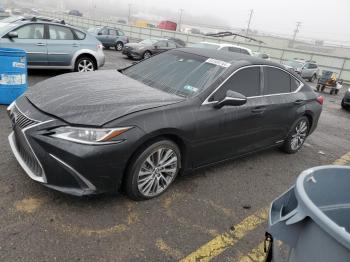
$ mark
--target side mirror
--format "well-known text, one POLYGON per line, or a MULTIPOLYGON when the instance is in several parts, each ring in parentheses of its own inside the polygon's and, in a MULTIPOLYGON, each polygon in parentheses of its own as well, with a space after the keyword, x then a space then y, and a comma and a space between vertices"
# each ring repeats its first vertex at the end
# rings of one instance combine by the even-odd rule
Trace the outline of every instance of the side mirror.
POLYGON ((225 98, 215 104, 215 108, 221 108, 225 106, 239 106, 243 105, 247 102, 247 98, 243 95, 237 92, 231 91, 233 90, 228 90, 225 98))
POLYGON ((10 32, 7 34, 9 38, 12 38, 10 39, 14 38, 18 38, 18 33, 14 31, 10 32))

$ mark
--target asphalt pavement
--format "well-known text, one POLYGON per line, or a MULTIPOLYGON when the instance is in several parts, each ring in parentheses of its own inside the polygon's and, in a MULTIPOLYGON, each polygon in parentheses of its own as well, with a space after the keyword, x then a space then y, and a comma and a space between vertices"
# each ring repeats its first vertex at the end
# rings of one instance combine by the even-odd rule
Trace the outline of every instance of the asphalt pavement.
MULTIPOLYGON (((0 106, 0 261, 168 261, 242 261, 247 258, 257 262, 259 258, 255 258, 251 255, 264 238, 266 226, 266 211, 271 201, 289 188, 301 171, 314 166, 330 164, 350 152, 350 111, 341 110, 340 102, 345 88, 336 96, 324 94, 325 102, 317 130, 307 140, 302 150, 295 155, 287 155, 276 149, 268 150, 212 167, 200 170, 191 175, 179 177, 166 193, 156 199, 140 202, 134 202, 122 195, 102 195, 94 197, 80 198, 69 196, 50 190, 31 180, 23 171, 13 156, 8 143, 7 137, 11 130, 11 125, 6 113, 6 106, 0 106), (231 238, 222 238, 236 230, 236 234, 231 238)), ((113 50, 106 50, 106 64, 102 69, 118 69, 128 65, 132 62, 113 50)), ((35 88, 35 83, 68 71, 46 71, 30 70, 29 75, 30 88, 35 88)))

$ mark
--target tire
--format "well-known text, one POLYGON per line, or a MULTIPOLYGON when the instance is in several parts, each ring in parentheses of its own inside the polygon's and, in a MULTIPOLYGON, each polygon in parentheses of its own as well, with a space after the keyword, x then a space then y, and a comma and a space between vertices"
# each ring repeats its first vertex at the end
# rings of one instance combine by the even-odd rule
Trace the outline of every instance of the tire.
POLYGON ((335 95, 338 95, 339 91, 339 89, 335 89, 335 95))
POLYGON ((341 107, 344 109, 348 109, 349 108, 345 105, 344 98, 343 98, 341 103, 341 107))
POLYGON ((319 93, 320 89, 320 87, 319 83, 316 87, 316 89, 319 93))
POLYGON ((333 95, 335 91, 333 88, 330 90, 330 95, 333 95))
POLYGON ((284 143, 281 148, 283 151, 289 154, 293 154, 299 151, 302 147, 304 143, 309 132, 310 125, 309 121, 307 117, 303 116, 303 117, 299 118, 293 125, 284 143))
POLYGON ((94 71, 97 69, 96 66, 95 62, 89 57, 85 56, 81 56, 83 57, 78 58, 75 64, 75 68, 74 71, 77 72, 85 72, 94 71))
POLYGON ((315 74, 308 80, 313 83, 316 79, 317 78, 315 74))
POLYGON ((124 46, 125 45, 121 42, 117 42, 115 46, 115 50, 118 51, 122 51, 122 50, 124 46))
POLYGON ((179 171, 181 163, 181 154, 177 145, 169 140, 160 140, 158 141, 146 146, 142 149, 132 158, 131 163, 127 171, 125 180, 124 181, 124 188, 127 195, 134 200, 147 200, 158 196, 166 191, 175 179, 179 171), (165 171, 166 168, 169 171, 165 171), (160 154, 160 160, 159 157, 159 152, 160 154))
POLYGON ((149 51, 145 51, 143 55, 143 59, 147 59, 151 57, 152 55, 153 54, 149 51))
POLYGON ((322 93, 324 91, 326 87, 323 85, 321 88, 322 93))

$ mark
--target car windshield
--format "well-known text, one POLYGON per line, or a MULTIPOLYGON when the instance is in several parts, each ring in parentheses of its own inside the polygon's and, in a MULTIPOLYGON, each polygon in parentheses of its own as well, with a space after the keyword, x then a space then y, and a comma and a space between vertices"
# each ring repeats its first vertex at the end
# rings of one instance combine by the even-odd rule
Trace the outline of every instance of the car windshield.
POLYGON ((0 22, 0 36, 1 36, 7 33, 17 26, 17 24, 13 23, 6 23, 0 22))
POLYGON ((205 89, 217 79, 230 64, 223 61, 220 61, 197 55, 178 51, 174 51, 164 53, 143 61, 122 71, 126 75, 147 85, 164 91, 184 97, 190 97, 196 95, 205 89))
POLYGON ((291 61, 287 61, 286 60, 285 65, 295 68, 301 68, 303 67, 303 63, 301 62, 290 60, 291 61))
POLYGON ((142 41, 141 40, 140 44, 147 45, 152 45, 156 43, 156 42, 160 40, 152 39, 147 39, 142 41))
POLYGON ((214 49, 217 50, 220 46, 220 45, 209 43, 194 43, 196 44, 192 44, 191 47, 204 48, 210 49, 214 49))

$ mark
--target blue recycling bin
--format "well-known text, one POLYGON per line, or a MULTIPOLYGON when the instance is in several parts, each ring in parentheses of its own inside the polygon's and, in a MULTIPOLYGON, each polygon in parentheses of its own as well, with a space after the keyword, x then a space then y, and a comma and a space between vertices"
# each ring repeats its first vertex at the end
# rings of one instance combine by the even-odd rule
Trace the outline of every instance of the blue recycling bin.
POLYGON ((20 49, 4 48, 0 48, 0 104, 3 104, 7 105, 11 103, 18 97, 24 93, 28 89, 27 74, 27 65, 26 52, 20 49))

